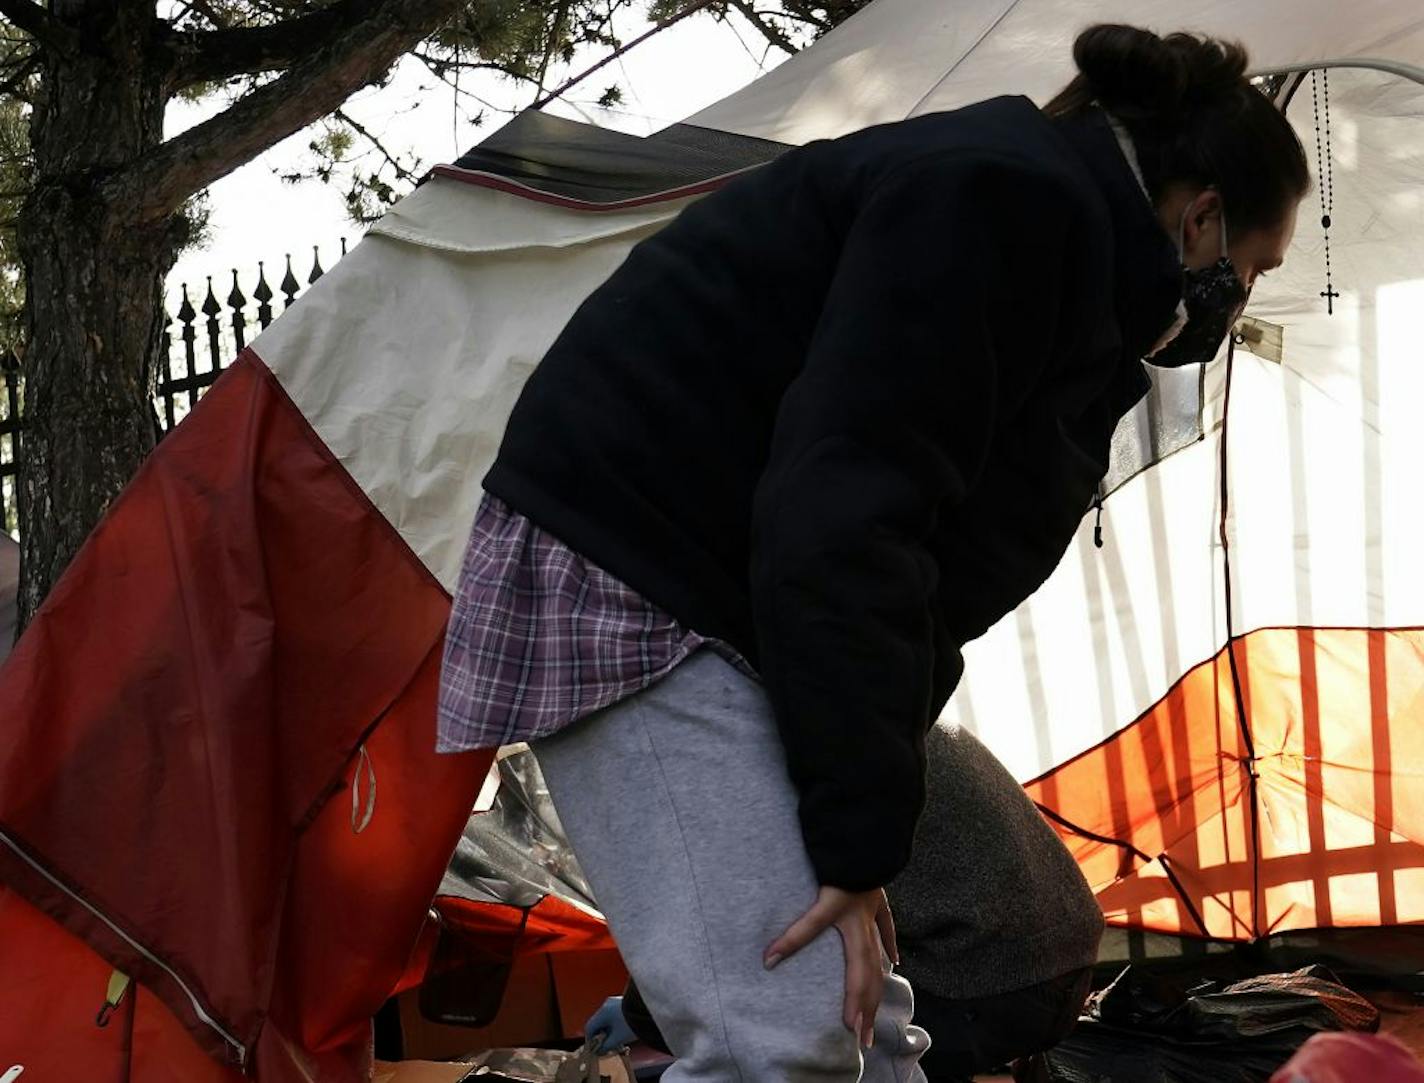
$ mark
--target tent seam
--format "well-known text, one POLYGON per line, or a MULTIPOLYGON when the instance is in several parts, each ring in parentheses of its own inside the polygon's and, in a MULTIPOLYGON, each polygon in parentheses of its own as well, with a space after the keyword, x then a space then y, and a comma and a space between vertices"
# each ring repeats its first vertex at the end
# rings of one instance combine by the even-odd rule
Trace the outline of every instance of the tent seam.
POLYGON ((1012 0, 1009 4, 975 41, 911 107, 906 113, 906 117, 915 116, 922 105, 937 92, 954 73, 1002 23, 1018 5, 1021 0, 1012 0))

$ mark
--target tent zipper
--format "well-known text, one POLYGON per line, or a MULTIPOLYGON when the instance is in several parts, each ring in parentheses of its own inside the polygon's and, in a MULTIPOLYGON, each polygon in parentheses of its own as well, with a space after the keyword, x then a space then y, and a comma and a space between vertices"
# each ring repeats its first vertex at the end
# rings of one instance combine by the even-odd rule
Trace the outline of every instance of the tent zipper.
POLYGON ((246 1068, 247 1048, 209 1014, 193 991, 171 967, 130 936, 106 915, 67 886, 27 853, 4 831, 0 829, 0 838, 11 851, 54 886, 102 922, 136 952, 171 978, 188 998, 196 1017, 221 1037, 235 1052, 239 1068, 246 1068))

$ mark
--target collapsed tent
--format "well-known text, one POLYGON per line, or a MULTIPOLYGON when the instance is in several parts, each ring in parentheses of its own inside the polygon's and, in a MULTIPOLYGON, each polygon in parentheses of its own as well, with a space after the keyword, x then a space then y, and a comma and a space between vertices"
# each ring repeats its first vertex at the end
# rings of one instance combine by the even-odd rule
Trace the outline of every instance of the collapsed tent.
MULTIPOLYGON (((747 89, 646 141, 530 114, 428 180, 253 344, 151 458, 74 562, 0 675, 0 1064, 25 1064, 35 1077, 109 1080, 360 1080, 370 1071, 370 1017, 394 990, 421 977, 427 913, 490 765, 489 755, 434 756, 434 694, 445 615, 482 479, 518 389, 573 309, 635 244, 715 185, 797 143, 1009 91, 1044 97, 1067 79, 1070 38, 1085 23, 1113 17, 1170 29, 1182 20, 1176 5, 1039 0, 881 0, 747 89)), ((1325 233, 1307 212, 1290 260, 1255 291, 1250 338, 1194 381, 1158 388, 1124 431, 1096 546, 1093 514, 1044 589, 967 651, 969 676, 949 707, 1021 777, 1078 858, 1113 924, 1126 928, 1241 941, 1293 929, 1394 926, 1424 920, 1424 577, 1414 565, 1424 527, 1411 473, 1424 448, 1424 233, 1424 22, 1402 1, 1351 9, 1316 1, 1206 6, 1198 27, 1245 41, 1305 140, 1327 167, 1333 278, 1325 278, 1325 233)), ((535 926, 540 949, 607 943, 595 918, 577 906, 495 875, 464 899, 436 903, 492 934, 535 926)))

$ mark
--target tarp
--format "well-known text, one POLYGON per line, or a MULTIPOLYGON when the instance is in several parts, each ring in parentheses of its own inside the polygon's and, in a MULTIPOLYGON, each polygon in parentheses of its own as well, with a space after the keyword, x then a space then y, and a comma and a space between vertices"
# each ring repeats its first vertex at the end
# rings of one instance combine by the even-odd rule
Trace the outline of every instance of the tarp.
POLYGON ((1186 988, 1135 968, 1127 968, 1110 986, 1092 997, 1076 1030, 1044 1057, 1051 1083, 1264 1083, 1305 1042, 1321 1032, 1372 1032, 1379 1027, 1379 1012, 1370 1002, 1343 985, 1329 971, 1317 966, 1286 974, 1267 974, 1223 986, 1209 981, 1186 988))

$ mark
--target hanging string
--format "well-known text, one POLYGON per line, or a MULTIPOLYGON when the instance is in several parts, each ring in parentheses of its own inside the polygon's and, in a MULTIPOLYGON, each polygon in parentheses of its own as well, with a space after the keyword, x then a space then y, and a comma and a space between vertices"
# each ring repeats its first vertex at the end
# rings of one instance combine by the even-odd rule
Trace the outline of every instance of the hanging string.
POLYGON ((1324 245, 1326 288, 1320 295, 1327 300, 1327 313, 1333 316, 1333 300, 1341 295, 1333 289, 1330 238, 1333 209, 1333 169, 1332 160, 1328 69, 1312 70, 1312 96, 1317 154, 1317 174, 1324 245), (1324 104, 1324 132, 1322 140, 1322 99, 1324 104))

